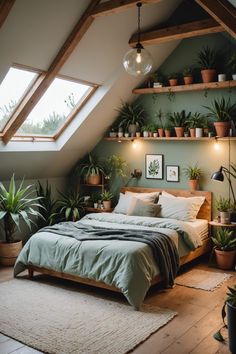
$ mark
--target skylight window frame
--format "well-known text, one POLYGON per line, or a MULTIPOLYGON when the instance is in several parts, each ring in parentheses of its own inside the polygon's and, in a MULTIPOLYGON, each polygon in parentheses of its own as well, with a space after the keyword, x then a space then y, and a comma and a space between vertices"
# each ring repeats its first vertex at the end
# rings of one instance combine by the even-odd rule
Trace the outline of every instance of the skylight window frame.
MULTIPOLYGON (((65 122, 63 126, 52 136, 40 135, 19 135, 15 134, 9 141, 32 142, 44 142, 46 141, 55 142, 69 125, 99 87, 100 85, 86 81, 87 80, 78 79, 67 75, 57 74, 52 82, 56 79, 56 78, 74 82, 80 84, 88 85, 91 89, 87 96, 81 98, 76 106, 72 110, 67 117, 65 122)), ((2 139, 4 135, 10 128, 12 124, 14 124, 15 119, 11 118, 26 98, 28 93, 30 92, 41 75, 41 81, 48 72, 25 65, 13 63, 10 68, 17 68, 23 70, 30 71, 34 73, 38 74, 32 82, 25 91, 22 97, 11 114, 7 123, 6 123, 2 132, 0 132, 0 139, 2 139)), ((22 123, 23 125, 26 120, 28 116, 28 114, 22 123)))

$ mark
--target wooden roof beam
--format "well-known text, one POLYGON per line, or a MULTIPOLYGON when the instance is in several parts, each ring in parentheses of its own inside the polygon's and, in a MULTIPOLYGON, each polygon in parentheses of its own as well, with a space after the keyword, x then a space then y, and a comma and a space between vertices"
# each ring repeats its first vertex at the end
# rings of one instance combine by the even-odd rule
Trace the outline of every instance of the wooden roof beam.
MULTIPOLYGON (((111 14, 112 13, 117 13, 135 6, 140 1, 136 0, 111 0, 100 4, 95 7, 92 13, 92 15, 94 18, 102 16, 111 14)), ((142 4, 149 4, 161 2, 163 0, 141 0, 142 4)))
MULTIPOLYGON (((147 32, 141 34, 141 42, 144 46, 160 44, 160 43, 187 38, 204 35, 211 33, 215 33, 224 31, 224 28, 213 19, 209 18, 209 19, 197 21, 165 28, 147 32)), ((137 34, 134 34, 129 41, 130 47, 135 47, 137 40, 137 34)))
POLYGON ((226 0, 195 0, 199 5, 225 29, 232 37, 236 39, 236 9, 231 3, 226 0))
POLYGON ((90 4, 76 25, 59 51, 57 55, 50 66, 47 72, 40 75, 37 79, 33 86, 23 99, 19 106, 13 114, 10 120, 6 126, 3 133, 3 142, 6 144, 17 131, 24 121, 43 95, 58 73, 61 68, 69 57, 92 23, 93 23, 94 19, 91 15, 91 13, 95 7, 99 4, 100 0, 92 0, 90 4))
POLYGON ((0 0, 0 28, 1 28, 7 17, 11 9, 15 2, 15 0, 0 0))

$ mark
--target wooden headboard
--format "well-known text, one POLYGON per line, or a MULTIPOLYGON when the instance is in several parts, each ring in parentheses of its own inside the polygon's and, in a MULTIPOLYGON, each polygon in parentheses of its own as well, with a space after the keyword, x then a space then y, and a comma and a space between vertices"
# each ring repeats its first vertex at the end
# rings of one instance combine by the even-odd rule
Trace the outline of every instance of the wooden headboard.
POLYGON ((212 192, 206 191, 202 191, 196 190, 198 191, 186 190, 173 189, 159 188, 154 188, 134 187, 122 187, 120 192, 124 193, 125 191, 129 191, 137 193, 159 192, 163 191, 164 190, 169 193, 175 196, 180 197, 185 197, 204 196, 205 200, 198 213, 197 218, 201 219, 205 219, 209 221, 211 221, 212 211, 212 192))

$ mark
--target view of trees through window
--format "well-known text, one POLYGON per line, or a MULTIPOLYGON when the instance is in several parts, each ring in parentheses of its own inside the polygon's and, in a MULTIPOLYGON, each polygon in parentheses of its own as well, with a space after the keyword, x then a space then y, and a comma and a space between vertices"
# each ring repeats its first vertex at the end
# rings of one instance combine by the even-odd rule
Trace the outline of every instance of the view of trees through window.
MULTIPOLYGON (((93 89, 93 85, 85 84, 74 80, 61 77, 56 77, 52 83, 36 105, 18 130, 15 136, 53 136, 62 128, 73 113, 75 109, 79 108, 84 101, 93 89)), ((0 132, 2 132, 17 106, 39 73, 21 68, 16 67, 11 67, 0 85, 0 132)))

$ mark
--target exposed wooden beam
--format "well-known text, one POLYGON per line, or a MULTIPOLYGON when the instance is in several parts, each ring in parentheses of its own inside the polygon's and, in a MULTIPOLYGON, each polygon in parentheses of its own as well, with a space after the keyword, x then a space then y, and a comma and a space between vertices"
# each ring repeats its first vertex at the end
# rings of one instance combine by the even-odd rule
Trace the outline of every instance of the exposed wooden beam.
MULTIPOLYGON (((100 4, 95 7, 91 15, 95 18, 101 16, 108 15, 112 13, 117 13, 119 12, 135 6, 140 1, 136 0, 111 0, 100 4)), ((148 4, 161 2, 163 0, 141 0, 142 4, 148 4)))
POLYGON ((230 3, 226 0, 195 0, 199 5, 217 21, 230 35, 236 39, 236 8, 230 3))
POLYGON ((16 110, 8 123, 5 128, 3 134, 3 140, 5 144, 9 141, 19 128, 45 92, 56 76, 61 68, 69 57, 92 23, 94 19, 91 15, 91 13, 95 7, 99 4, 100 0, 92 0, 90 4, 76 25, 59 51, 57 55, 50 66, 47 72, 39 76, 35 83, 31 89, 24 98, 21 103, 16 110))
MULTIPOLYGON (((224 28, 213 19, 210 18, 205 20, 196 21, 189 23, 174 26, 152 31, 146 32, 141 34, 141 42, 144 46, 160 44, 160 43, 192 37, 209 34, 210 33, 215 33, 224 31, 224 28)), ((130 46, 135 47, 137 40, 137 33, 131 37, 129 42, 130 46)))
POLYGON ((0 28, 1 28, 7 17, 11 9, 15 2, 15 0, 0 0, 0 28))

